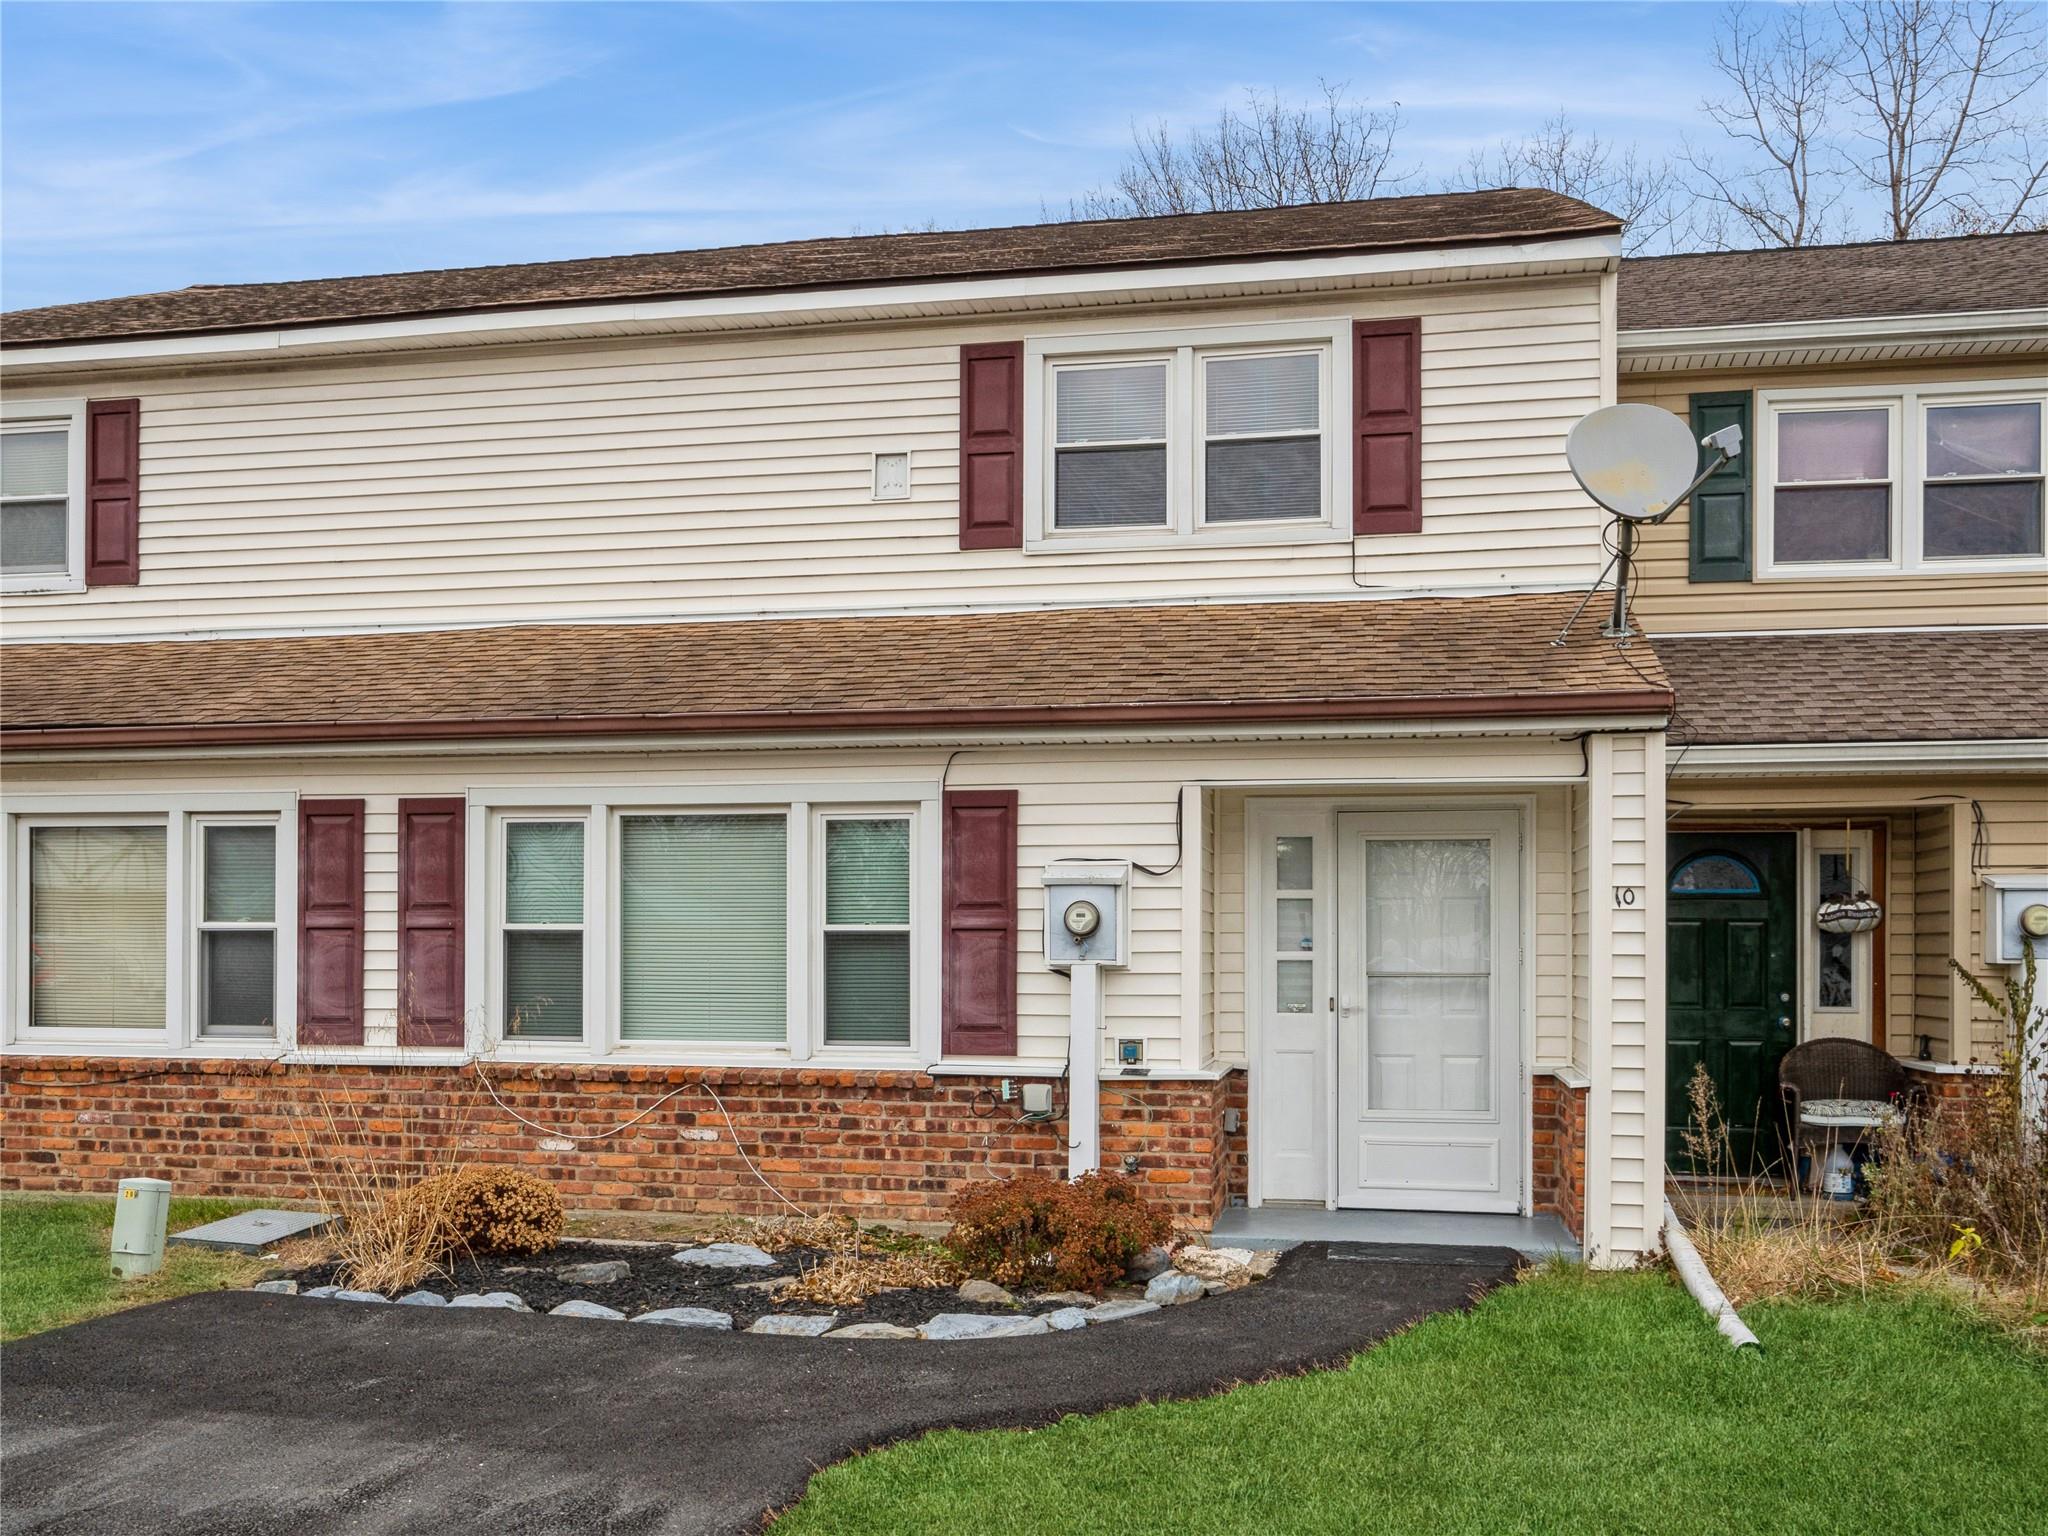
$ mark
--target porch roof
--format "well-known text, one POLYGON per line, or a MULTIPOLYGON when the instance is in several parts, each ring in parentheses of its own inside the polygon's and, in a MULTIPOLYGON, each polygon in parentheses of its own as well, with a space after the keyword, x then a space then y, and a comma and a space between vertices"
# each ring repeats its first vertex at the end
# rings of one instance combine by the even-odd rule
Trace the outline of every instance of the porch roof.
POLYGON ((1562 647, 1551 643, 1578 599, 1568 592, 1468 598, 1104 607, 1089 609, 642 624, 517 626, 417 632, 97 644, 12 644, 1 649, 0 740, 9 748, 734 732, 1507 717, 1665 713, 1670 686, 1647 646, 1623 653, 1583 622, 1562 647))
POLYGON ((1793 634, 1664 638, 1654 641, 1679 699, 1672 729, 1673 741, 1696 745, 2026 739, 2048 737, 2048 629, 2013 629, 1849 634, 1793 634))

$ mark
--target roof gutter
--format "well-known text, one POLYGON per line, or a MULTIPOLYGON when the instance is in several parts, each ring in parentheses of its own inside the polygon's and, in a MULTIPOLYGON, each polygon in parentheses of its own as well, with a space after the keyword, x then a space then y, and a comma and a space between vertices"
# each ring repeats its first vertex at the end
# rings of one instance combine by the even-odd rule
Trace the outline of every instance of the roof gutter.
POLYGON ((1901 347, 1916 349, 1923 355, 1995 344, 2011 349, 2048 341, 2048 306, 2015 309, 1761 322, 1729 325, 1627 328, 1618 332, 1617 348, 1623 372, 1654 371, 1659 365, 1692 367, 1711 362, 1748 360, 1760 355, 1821 349, 1853 359, 1862 352, 1882 350, 1888 356, 1901 347))
POLYGON ((484 740, 505 737, 674 737, 713 733, 796 734, 825 731, 1090 726, 1245 724, 1415 719, 1528 718, 1563 715, 1664 716, 1673 702, 1669 690, 1639 689, 1555 694, 1420 696, 1350 700, 1228 701, 1197 703, 789 712, 747 711, 669 716, 575 716, 439 720, 20 727, 0 728, 0 750, 21 751, 104 747, 137 748, 484 740))

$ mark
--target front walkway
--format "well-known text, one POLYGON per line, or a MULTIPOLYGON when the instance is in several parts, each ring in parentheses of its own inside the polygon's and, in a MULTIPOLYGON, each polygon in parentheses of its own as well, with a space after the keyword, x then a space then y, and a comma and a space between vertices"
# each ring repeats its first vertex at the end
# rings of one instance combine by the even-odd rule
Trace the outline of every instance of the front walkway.
POLYGON ((1331 1365, 1434 1312, 1467 1306, 1515 1269, 1508 1251, 1446 1251, 1443 1262, 1336 1262, 1317 1247, 1289 1253, 1269 1282, 1194 1305, 1048 1337, 951 1343, 773 1338, 499 1312, 357 1305, 235 1291, 196 1295, 29 1338, 0 1349, 0 1431, 8 1450, 5 1531, 376 1535, 431 1530, 442 1536, 579 1531, 694 1536, 755 1530, 765 1513, 797 1500, 813 1471, 857 1452, 941 1427, 1022 1427, 1147 1400, 1207 1395, 1243 1381, 1331 1365))
POLYGON ((1233 1206, 1219 1216, 1209 1236, 1215 1245, 1257 1249, 1289 1247, 1299 1242, 1364 1243, 1464 1247, 1508 1248, 1530 1259, 1580 1256, 1581 1247, 1555 1215, 1541 1214, 1531 1217, 1491 1214, 1349 1210, 1267 1205, 1257 1209, 1233 1206))

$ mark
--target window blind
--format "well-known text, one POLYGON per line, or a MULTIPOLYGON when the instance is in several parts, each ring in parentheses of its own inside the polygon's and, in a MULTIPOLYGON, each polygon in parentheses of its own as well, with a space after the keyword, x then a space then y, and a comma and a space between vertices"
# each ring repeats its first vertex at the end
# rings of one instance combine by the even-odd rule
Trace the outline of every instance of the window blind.
POLYGON ((1318 354, 1301 353, 1280 355, 1219 356, 1206 359, 1205 388, 1207 432, 1210 436, 1256 436, 1296 432, 1316 432, 1320 426, 1319 385, 1320 364, 1318 354))
POLYGON ((275 914, 276 831, 270 826, 209 826, 204 831, 203 920, 207 922, 273 922, 275 914))
POLYGON ((272 930, 217 929, 201 934, 200 965, 201 1030, 204 1035, 268 1035, 274 1030, 275 934, 272 930))
POLYGON ((30 832, 31 1023, 36 1026, 88 1029, 162 1029, 166 1021, 166 835, 163 827, 33 827, 30 832))
POLYGON ((1204 385, 1205 407, 1204 520, 1210 524, 1320 518, 1322 511, 1320 417, 1320 362, 1317 354, 1217 356, 1205 360, 1204 385))
POLYGON ((9 497, 63 497, 66 493, 68 469, 68 432, 61 430, 42 431, 11 431, 0 435, 0 494, 9 497))
POLYGON ((778 815, 627 816, 620 825, 621 1033, 625 1040, 764 1042, 786 1039, 787 855, 785 818, 778 815))
POLYGON ((1118 366, 1061 368, 1056 375, 1057 442, 1061 445, 1165 440, 1167 366, 1161 362, 1118 366))
POLYGON ((826 920, 828 924, 905 924, 909 922, 909 823, 903 818, 870 819, 836 819, 826 822, 827 889, 826 920))
POLYGON ((584 828, 581 822, 510 822, 506 827, 506 922, 516 924, 582 923, 583 917, 584 875, 584 828))

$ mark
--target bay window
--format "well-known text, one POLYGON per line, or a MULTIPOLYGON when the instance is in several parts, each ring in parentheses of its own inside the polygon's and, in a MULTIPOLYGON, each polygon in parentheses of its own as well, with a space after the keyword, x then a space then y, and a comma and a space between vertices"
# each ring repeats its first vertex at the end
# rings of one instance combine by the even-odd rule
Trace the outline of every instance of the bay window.
POLYGON ((2002 384, 1945 384, 1844 394, 1815 391, 1764 392, 1759 398, 1764 417, 1760 512, 1763 576, 2027 569, 2048 565, 2048 533, 2043 504, 2044 415, 2048 415, 2048 396, 2002 384))
POLYGON ((937 1055, 936 951, 918 937, 936 923, 935 821, 938 807, 922 785, 846 786, 829 801, 761 802, 754 786, 692 786, 687 792, 591 788, 568 801, 486 789, 471 798, 488 816, 486 936, 480 944, 488 1011, 501 1049, 525 1057, 621 1057, 663 1061, 896 1060, 914 1049, 937 1055))
POLYGON ((1040 547, 1129 548, 1192 542, 1344 537, 1335 514, 1334 488, 1348 481, 1350 443, 1331 423, 1348 418, 1350 381, 1342 363, 1349 340, 1349 322, 1306 321, 1117 336, 1050 337, 1026 342, 1026 473, 1027 542, 1040 547))

